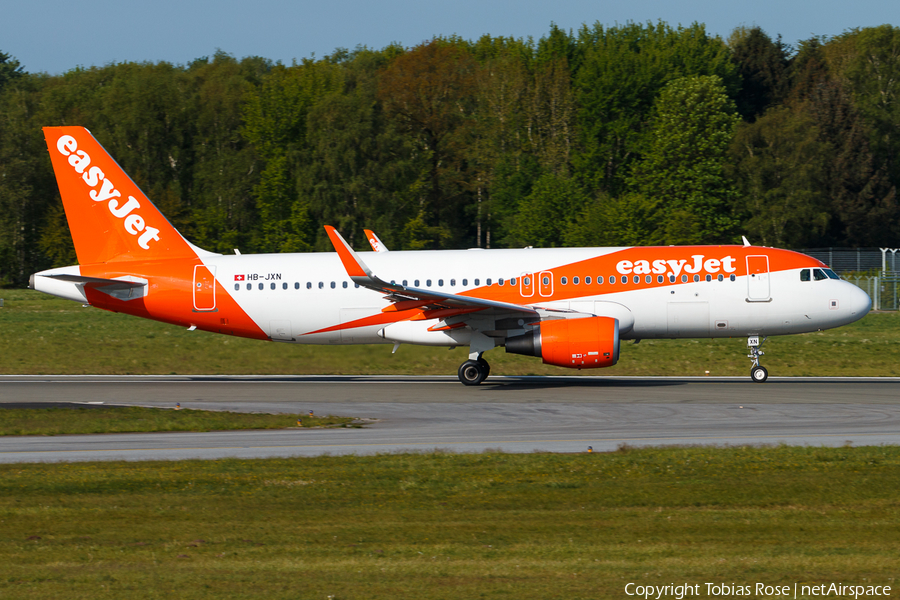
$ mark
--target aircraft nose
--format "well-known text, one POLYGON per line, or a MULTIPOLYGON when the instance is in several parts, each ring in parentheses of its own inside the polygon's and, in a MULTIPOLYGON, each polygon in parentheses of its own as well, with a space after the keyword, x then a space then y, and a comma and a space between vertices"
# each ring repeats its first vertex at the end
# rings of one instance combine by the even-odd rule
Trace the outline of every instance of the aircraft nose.
POLYGON ((869 312, 872 306, 872 301, 868 294, 860 288, 848 282, 846 283, 851 287, 849 297, 848 306, 852 315, 860 318, 869 312))

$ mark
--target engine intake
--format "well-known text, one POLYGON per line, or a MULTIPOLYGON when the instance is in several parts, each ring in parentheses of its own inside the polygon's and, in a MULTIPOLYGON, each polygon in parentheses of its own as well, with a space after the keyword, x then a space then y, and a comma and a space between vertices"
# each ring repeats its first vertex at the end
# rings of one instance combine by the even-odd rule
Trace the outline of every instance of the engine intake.
POLYGON ((506 352, 516 354, 541 357, 543 363, 570 368, 601 368, 615 365, 619 355, 619 323, 617 319, 606 317, 590 317, 575 319, 561 319, 544 321, 530 333, 506 339, 506 352))

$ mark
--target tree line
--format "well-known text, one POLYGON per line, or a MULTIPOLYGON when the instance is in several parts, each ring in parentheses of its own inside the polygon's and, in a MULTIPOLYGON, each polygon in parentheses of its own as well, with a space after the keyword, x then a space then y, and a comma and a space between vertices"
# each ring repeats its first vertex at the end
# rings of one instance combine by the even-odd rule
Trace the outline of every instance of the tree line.
POLYGON ((54 125, 85 125, 183 234, 195 244, 216 252, 294 252, 331 250, 321 225, 334 224, 356 248, 367 248, 362 228, 372 228, 391 249, 735 243, 743 234, 758 244, 788 247, 897 245, 900 222, 897 188, 900 178, 900 28, 889 25, 851 30, 833 38, 813 37, 792 47, 756 28, 738 28, 726 39, 709 35, 701 23, 679 28, 662 22, 605 27, 599 24, 567 32, 554 26, 540 40, 485 36, 478 41, 438 37, 414 47, 340 49, 320 60, 306 59, 288 66, 259 57, 236 58, 222 51, 187 64, 125 63, 74 69, 60 76, 26 73, 12 56, 0 52, 0 285, 23 285, 34 270, 77 262, 40 127, 54 125))

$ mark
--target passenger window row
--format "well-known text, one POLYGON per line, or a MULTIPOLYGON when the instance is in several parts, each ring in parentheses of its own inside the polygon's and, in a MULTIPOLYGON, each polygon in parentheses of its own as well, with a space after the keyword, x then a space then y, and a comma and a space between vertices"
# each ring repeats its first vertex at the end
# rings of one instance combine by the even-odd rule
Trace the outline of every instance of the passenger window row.
MULTIPOLYGON (((623 284, 629 283, 629 276, 622 275, 620 279, 615 276, 596 276, 596 282, 599 286, 608 280, 609 285, 614 285, 619 281, 623 284)), ((831 270, 814 269, 816 280, 828 278, 839 279, 831 270)), ((578 285, 582 283, 589 286, 592 282, 592 276, 574 276, 571 281, 572 285, 578 285)), ((497 286, 515 286, 519 281, 514 277, 508 279, 500 278, 496 279, 497 286)), ((810 269, 806 269, 801 272, 801 281, 809 281, 810 269)), ((530 276, 523 276, 522 281, 523 285, 528 286, 532 285, 530 276)), ((416 279, 412 281, 412 288, 419 288, 423 280, 416 279)), ((563 275, 560 279, 560 285, 569 285, 569 278, 563 275)), ((641 283, 641 276, 635 274, 632 278, 633 284, 641 283)), ((550 285, 550 278, 544 275, 541 282, 544 286, 550 285)), ((338 289, 338 282, 333 281, 327 284, 330 289, 338 289)), ((433 279, 425 279, 425 288, 432 288, 433 279)), ((690 281, 689 276, 685 274, 680 276, 682 284, 690 281)), ((645 283, 653 283, 653 275, 646 275, 644 279, 645 283)), ((319 289, 326 289, 326 282, 319 282, 315 285, 319 289)), ((342 289, 349 289, 349 282, 345 281, 339 283, 342 289)), ((492 278, 485 278, 485 285, 490 286, 495 282, 492 278)), ((664 283, 666 278, 662 275, 657 275, 657 283, 664 283)), ((449 279, 449 286, 454 288, 457 284, 457 279, 449 279)), ((668 278, 669 283, 676 283, 677 277, 671 274, 668 278)), ((445 279, 437 279, 437 287, 444 287, 445 279)), ((314 282, 306 282, 305 289, 314 289, 314 282)), ((713 275, 706 274, 704 280, 710 283, 713 279, 713 275)), ((692 278, 694 283, 701 281, 701 276, 696 274, 692 278)), ((474 286, 481 286, 481 278, 474 278, 474 286)), ((269 284, 269 290, 277 290, 277 284, 273 282, 269 284)), ((463 287, 468 287, 468 279, 464 278, 460 281, 463 287)), ((302 285, 298 282, 294 282, 293 289, 300 290, 302 285)), ((254 283, 246 283, 245 287, 248 291, 253 289, 254 283)), ((257 287, 260 291, 265 289, 265 283, 257 283, 257 287)), ((724 275, 718 274, 715 279, 720 282, 724 281, 724 275)), ((289 284, 285 282, 280 286, 284 290, 289 290, 289 284)), ((235 283, 234 287, 235 291, 240 291, 241 283, 235 283)), ((409 280, 404 280, 400 283, 405 287, 409 287, 409 280)), ((729 281, 736 281, 735 274, 730 274, 729 281)), ((359 284, 354 284, 354 288, 360 288, 359 284)), ((396 285, 396 281, 392 279, 391 284, 396 285)))
MULTIPOLYGON (((619 281, 616 276, 608 276, 608 284, 613 285, 620 281, 622 285, 629 283, 629 276, 622 275, 619 281)), ((637 284, 641 282, 641 276, 635 275, 631 277, 633 284, 637 284)), ((653 283, 653 275, 647 275, 643 278, 645 283, 653 283)), ((656 278, 657 283, 665 283, 665 276, 659 274, 656 278)), ((596 280, 597 284, 603 284, 607 280, 602 276, 597 276, 596 280)), ((568 278, 564 276, 560 278, 560 285, 568 285, 568 278)), ((674 275, 669 275, 668 278, 669 283, 675 283, 678 278, 674 275)), ((689 276, 685 274, 681 276, 681 282, 686 283, 690 281, 689 276)), ((572 285, 578 285, 580 281, 579 277, 575 275, 572 279, 572 285)), ((701 276, 697 274, 692 277, 693 282, 701 282, 701 276)), ((713 280, 713 276, 708 273, 705 277, 705 281, 710 282, 713 280)), ((591 277, 584 277, 584 284, 591 284, 591 277)), ((717 281, 724 281, 724 275, 720 274, 716 276, 717 281)), ((549 285, 549 278, 543 277, 543 285, 549 285)), ((729 281, 736 281, 736 276, 732 273, 729 277, 729 281)))

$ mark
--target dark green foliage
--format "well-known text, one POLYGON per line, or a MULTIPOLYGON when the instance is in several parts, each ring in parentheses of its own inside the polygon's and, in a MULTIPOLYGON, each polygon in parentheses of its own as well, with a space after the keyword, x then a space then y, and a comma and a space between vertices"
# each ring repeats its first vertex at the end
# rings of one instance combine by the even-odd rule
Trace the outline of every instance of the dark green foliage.
POLYGON ((732 48, 734 60, 738 66, 738 71, 741 78, 741 87, 738 97, 738 110, 745 119, 753 121, 768 108, 781 100, 788 89, 787 82, 787 75, 789 63, 788 49, 781 41, 780 36, 775 42, 757 26, 747 31, 738 30, 738 34, 732 48))
POLYGON ((22 76, 24 72, 18 61, 14 58, 0 50, 0 90, 2 90, 6 83, 22 76))
POLYGON ((728 239, 736 224, 730 213, 736 196, 731 182, 726 179, 724 169, 725 155, 738 120, 733 102, 729 99, 719 77, 713 75, 681 78, 672 81, 662 90, 655 104, 648 128, 643 160, 634 167, 631 182, 634 188, 657 203, 656 219, 658 226, 653 242, 664 244, 694 244, 733 241, 728 239))
POLYGON ((440 37, 412 48, 340 49, 322 59, 283 66, 255 56, 239 60, 221 51, 185 65, 133 63, 74 69, 58 77, 25 73, 14 58, 0 51, 0 286, 23 286, 33 271, 74 262, 74 253, 40 128, 49 125, 87 126, 162 211, 195 244, 216 252, 330 251, 322 224, 336 225, 355 248, 366 248, 362 228, 373 228, 391 249, 730 242, 742 231, 768 243, 791 246, 894 246, 900 231, 900 98, 900 28, 891 25, 851 30, 834 38, 811 38, 792 48, 757 28, 738 28, 726 43, 697 23, 675 28, 660 22, 605 27, 598 23, 571 32, 552 25, 541 40, 485 36, 475 41, 440 37))
POLYGON ((605 28, 598 23, 591 28, 585 26, 579 33, 579 42, 584 48, 584 61, 575 76, 576 96, 579 108, 578 123, 583 149, 575 162, 581 176, 594 188, 617 196, 625 190, 630 168, 639 159, 643 133, 652 109, 659 93, 669 82, 684 77, 703 75, 716 75, 722 80, 729 95, 736 91, 739 80, 730 53, 722 40, 708 36, 703 25, 694 24, 687 28, 674 29, 661 21, 658 25, 630 23, 624 26, 605 28))

